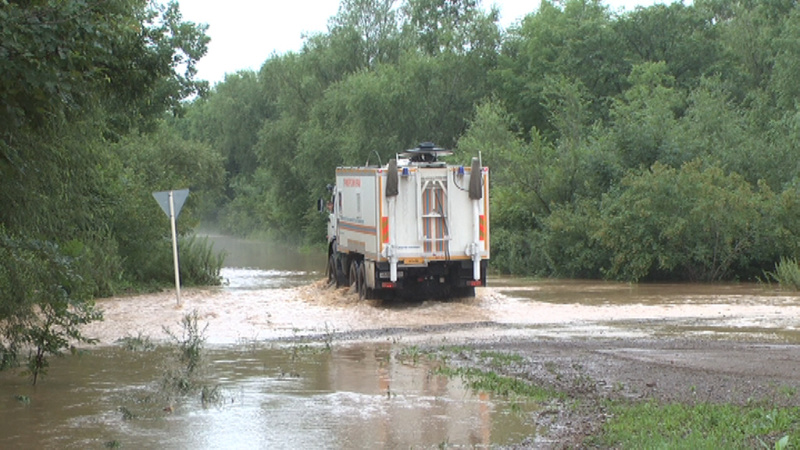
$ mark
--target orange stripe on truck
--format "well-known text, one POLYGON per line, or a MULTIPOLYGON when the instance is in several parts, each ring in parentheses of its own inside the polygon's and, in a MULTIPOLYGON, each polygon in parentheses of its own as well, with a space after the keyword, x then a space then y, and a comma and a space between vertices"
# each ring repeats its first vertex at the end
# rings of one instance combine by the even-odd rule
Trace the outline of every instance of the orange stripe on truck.
POLYGON ((384 216, 382 217, 381 218, 381 243, 384 244, 388 243, 389 239, 389 228, 388 217, 384 216))

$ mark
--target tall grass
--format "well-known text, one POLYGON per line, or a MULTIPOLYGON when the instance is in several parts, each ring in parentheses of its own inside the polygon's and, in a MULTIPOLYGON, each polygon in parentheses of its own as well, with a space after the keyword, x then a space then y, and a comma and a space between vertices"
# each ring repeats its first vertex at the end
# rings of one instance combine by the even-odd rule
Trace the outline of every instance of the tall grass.
POLYGON ((179 241, 180 261, 180 272, 182 282, 188 285, 217 285, 221 284, 220 271, 223 265, 225 257, 224 252, 215 252, 213 248, 213 243, 210 243, 207 237, 199 238, 194 235, 186 237, 181 237, 179 241))
POLYGON ((796 258, 781 257, 780 262, 776 264, 774 272, 766 272, 765 275, 768 280, 774 281, 779 283, 781 287, 796 290, 800 290, 800 267, 796 258))

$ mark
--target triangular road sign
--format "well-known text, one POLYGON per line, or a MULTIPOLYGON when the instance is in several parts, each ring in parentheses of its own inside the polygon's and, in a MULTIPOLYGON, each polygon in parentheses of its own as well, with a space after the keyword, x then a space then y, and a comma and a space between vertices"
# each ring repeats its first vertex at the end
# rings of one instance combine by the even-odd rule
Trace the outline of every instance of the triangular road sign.
POLYGON ((175 218, 177 218, 186 199, 189 193, 189 189, 184 189, 180 190, 168 191, 153 192, 153 196, 159 204, 167 216, 170 217, 169 195, 172 191, 175 218))

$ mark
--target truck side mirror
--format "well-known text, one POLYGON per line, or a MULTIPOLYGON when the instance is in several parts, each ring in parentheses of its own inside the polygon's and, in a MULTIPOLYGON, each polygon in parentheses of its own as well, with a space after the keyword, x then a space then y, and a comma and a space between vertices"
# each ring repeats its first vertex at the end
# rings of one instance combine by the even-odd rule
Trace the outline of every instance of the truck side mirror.
POLYGON ((333 200, 327 201, 323 198, 319 198, 317 201, 317 208, 318 212, 323 213, 329 214, 334 212, 333 204, 333 200))

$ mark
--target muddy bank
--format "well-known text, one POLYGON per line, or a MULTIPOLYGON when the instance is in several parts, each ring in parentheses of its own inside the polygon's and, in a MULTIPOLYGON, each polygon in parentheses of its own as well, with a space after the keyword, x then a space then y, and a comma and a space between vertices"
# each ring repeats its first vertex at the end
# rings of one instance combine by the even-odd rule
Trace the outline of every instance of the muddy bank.
POLYGON ((472 350, 448 356, 448 364, 476 368, 526 380, 537 386, 550 388, 566 394, 566 399, 549 404, 531 418, 535 426, 546 431, 513 448, 583 448, 585 438, 598 435, 609 416, 606 399, 620 399, 638 401, 655 401, 659 403, 763 405, 770 407, 794 407, 800 404, 800 373, 797 369, 800 358, 800 347, 793 344, 783 344, 670 338, 661 340, 632 338, 628 339, 574 339, 556 340, 518 339, 476 344, 472 350), (523 361, 501 367, 486 365, 477 355, 484 350, 520 355, 523 361))

